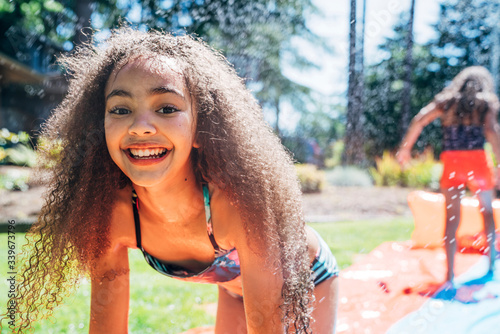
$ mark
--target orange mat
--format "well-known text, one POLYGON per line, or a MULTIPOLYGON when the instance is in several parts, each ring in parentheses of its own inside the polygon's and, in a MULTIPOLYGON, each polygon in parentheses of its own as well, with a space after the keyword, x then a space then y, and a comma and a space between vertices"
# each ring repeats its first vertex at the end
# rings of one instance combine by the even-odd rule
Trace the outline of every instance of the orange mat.
MULTIPOLYGON (((337 321, 337 333, 361 334, 372 333, 384 333, 398 320, 421 307, 430 294, 434 293, 444 280, 446 268, 444 250, 440 248, 434 249, 411 249, 411 243, 386 242, 379 246, 369 254, 365 256, 356 263, 342 271, 340 275, 339 306, 337 321)), ((457 254, 455 261, 455 272, 457 276, 466 271, 479 260, 480 254, 457 254)))

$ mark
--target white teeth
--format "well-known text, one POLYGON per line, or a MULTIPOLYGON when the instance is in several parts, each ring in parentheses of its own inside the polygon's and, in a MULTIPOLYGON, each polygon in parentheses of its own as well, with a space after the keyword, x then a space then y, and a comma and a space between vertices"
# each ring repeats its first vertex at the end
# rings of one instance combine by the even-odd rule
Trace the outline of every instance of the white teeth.
POLYGON ((146 157, 144 158, 161 155, 167 151, 167 149, 163 148, 162 149, 158 148, 150 149, 131 149, 133 148, 129 149, 130 153, 135 157, 139 157, 141 158, 146 157))

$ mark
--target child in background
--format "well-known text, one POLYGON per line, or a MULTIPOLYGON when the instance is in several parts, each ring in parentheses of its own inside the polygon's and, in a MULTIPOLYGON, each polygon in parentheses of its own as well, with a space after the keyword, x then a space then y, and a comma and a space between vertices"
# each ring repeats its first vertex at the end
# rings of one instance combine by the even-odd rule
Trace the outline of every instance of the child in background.
POLYGON ((444 170, 440 183, 441 191, 445 197, 446 203, 446 220, 444 238, 447 261, 446 288, 453 286, 454 272, 454 258, 457 246, 455 237, 460 221, 460 206, 461 198, 465 196, 466 186, 478 198, 480 205, 480 210, 484 219, 484 226, 488 243, 489 263, 488 276, 493 274, 496 253, 495 246, 495 225, 492 206, 493 190, 495 186, 495 178, 491 170, 491 163, 483 147, 486 140, 490 143, 497 161, 500 161, 500 131, 497 119, 499 104, 498 99, 494 92, 494 85, 492 76, 485 67, 473 66, 463 70, 453 79, 452 83, 436 96, 433 101, 422 109, 413 119, 397 153, 398 161, 404 166, 411 158, 411 150, 423 128, 435 119, 440 118, 443 131, 443 151, 440 158, 444 166, 444 170))

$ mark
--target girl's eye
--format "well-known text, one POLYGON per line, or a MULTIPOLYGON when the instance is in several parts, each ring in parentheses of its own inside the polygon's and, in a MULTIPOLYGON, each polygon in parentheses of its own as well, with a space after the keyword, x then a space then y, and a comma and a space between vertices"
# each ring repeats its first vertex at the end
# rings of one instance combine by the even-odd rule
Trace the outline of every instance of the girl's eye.
POLYGON ((109 113, 113 114, 122 115, 130 113, 131 112, 127 109, 119 107, 115 108, 114 108, 109 111, 109 113))
POLYGON ((160 113, 165 114, 171 114, 179 111, 179 109, 173 106, 166 106, 161 108, 156 112, 160 113))

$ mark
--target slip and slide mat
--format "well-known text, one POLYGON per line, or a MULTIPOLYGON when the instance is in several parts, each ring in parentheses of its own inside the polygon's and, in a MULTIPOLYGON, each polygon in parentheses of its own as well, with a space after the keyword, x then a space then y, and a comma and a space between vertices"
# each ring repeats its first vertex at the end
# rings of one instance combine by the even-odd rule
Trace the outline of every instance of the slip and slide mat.
MULTIPOLYGON (((455 259, 455 287, 448 289, 442 288, 446 270, 446 256, 442 247, 444 222, 444 196, 417 190, 407 198, 415 220, 415 228, 412 235, 412 240, 407 242, 387 242, 380 245, 370 253, 356 259, 353 265, 341 271, 339 286, 339 303, 337 319, 337 334, 416 334, 420 333, 433 334, 471 334, 500 333, 500 260, 496 260, 496 272, 492 275, 487 275, 488 259, 482 253, 487 245, 481 232, 483 225, 477 201, 469 198, 462 199, 462 221, 457 235, 458 249, 455 259)), ((213 334, 213 327, 191 329, 181 334, 213 334)), ((500 222, 500 200, 494 200, 495 221, 500 222)), ((497 233, 497 242, 500 238, 497 233)))
POLYGON ((337 326, 337 333, 379 334, 384 333, 392 334, 437 333, 469 334, 500 333, 500 277, 497 272, 494 276, 486 277, 488 260, 479 254, 457 254, 455 261, 456 290, 440 290, 446 271, 446 257, 443 249, 413 249, 410 242, 404 243, 388 242, 382 244, 358 262, 341 272, 340 279, 339 307, 337 326))

